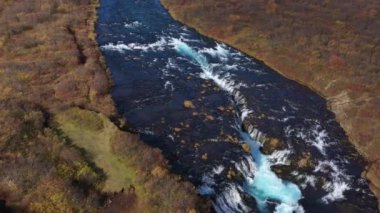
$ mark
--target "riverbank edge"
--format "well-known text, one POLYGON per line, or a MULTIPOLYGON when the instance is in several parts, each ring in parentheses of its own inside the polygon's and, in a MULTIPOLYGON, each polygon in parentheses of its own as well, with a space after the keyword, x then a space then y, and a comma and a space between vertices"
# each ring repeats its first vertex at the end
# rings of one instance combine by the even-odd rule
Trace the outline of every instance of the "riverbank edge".
POLYGON ((333 112, 337 121, 341 126, 348 137, 349 141, 366 161, 366 166, 365 170, 362 175, 365 178, 369 181, 370 188, 373 193, 377 198, 379 211, 380 209, 380 185, 376 183, 380 182, 380 172, 378 171, 378 167, 380 170, 380 159, 373 160, 371 161, 367 156, 364 149, 363 151, 358 142, 353 139, 351 135, 349 130, 351 124, 345 118, 347 115, 340 107, 341 102, 345 103, 344 96, 341 101, 338 97, 329 97, 321 91, 316 88, 310 83, 290 76, 285 71, 281 71, 282 67, 263 58, 257 55, 248 52, 228 41, 228 39, 222 39, 214 37, 194 24, 185 22, 181 17, 177 15, 175 11, 170 7, 170 3, 164 0, 160 0, 161 5, 166 9, 173 19, 183 24, 201 34, 204 36, 217 41, 225 43, 249 56, 253 57, 257 60, 266 65, 276 72, 285 77, 307 87, 317 94, 322 97, 326 100, 328 109, 333 112))
MULTIPOLYGON (((89 26, 89 33, 91 33, 89 37, 90 40, 95 43, 96 50, 99 55, 99 64, 102 68, 106 74, 108 79, 108 94, 112 98, 110 93, 113 85, 112 78, 112 74, 110 70, 107 66, 103 55, 100 50, 100 47, 97 41, 96 25, 99 18, 98 14, 98 10, 101 5, 101 0, 93 0, 92 7, 92 14, 88 20, 89 26)), ((179 175, 172 172, 169 164, 166 159, 165 164, 161 170, 166 170, 170 173, 166 174, 159 174, 162 176, 172 176, 180 184, 187 185, 191 185, 193 190, 187 194, 184 198, 196 199, 197 205, 187 210, 189 213, 193 213, 198 212, 198 210, 204 211, 210 208, 210 204, 209 199, 203 198, 199 196, 194 185, 184 179, 178 177, 179 175)), ((111 104, 113 102, 114 114, 110 115, 103 115, 107 118, 115 125, 118 130, 127 134, 136 135, 139 137, 141 136, 128 126, 126 118, 123 116, 118 114, 115 103, 111 99, 111 104)), ((140 143, 141 143, 148 148, 152 148, 150 146, 145 144, 141 139, 138 139, 140 143)), ((160 156, 165 159, 161 151, 160 156)))

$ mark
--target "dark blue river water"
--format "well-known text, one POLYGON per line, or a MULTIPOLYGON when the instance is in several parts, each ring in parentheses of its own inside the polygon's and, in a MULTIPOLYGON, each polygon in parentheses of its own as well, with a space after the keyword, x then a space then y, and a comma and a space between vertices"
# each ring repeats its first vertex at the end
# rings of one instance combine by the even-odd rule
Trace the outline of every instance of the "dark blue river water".
POLYGON ((205 37, 173 20, 160 4, 158 0, 102 0, 97 25, 98 41, 111 73, 114 85, 112 95, 120 113, 126 117, 129 126, 141 134, 144 142, 161 149, 171 164, 173 172, 180 174, 196 185, 200 194, 211 199, 216 212, 377 212, 377 203, 366 182, 361 176, 363 169, 363 162, 348 141, 346 136, 331 112, 327 109, 325 100, 306 88, 281 76, 262 63, 228 46, 205 37), (281 146, 272 152, 263 151, 263 144, 268 143, 273 138, 277 138, 281 146), (243 151, 242 144, 249 144, 250 152, 243 151), (184 107, 184 101, 191 101, 190 107, 184 107))

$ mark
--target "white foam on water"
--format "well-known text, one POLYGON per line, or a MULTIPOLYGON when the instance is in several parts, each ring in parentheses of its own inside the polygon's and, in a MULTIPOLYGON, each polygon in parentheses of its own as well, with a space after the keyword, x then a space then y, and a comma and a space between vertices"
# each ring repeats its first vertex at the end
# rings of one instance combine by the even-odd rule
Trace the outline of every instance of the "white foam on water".
POLYGON ((121 53, 124 53, 126 49, 127 50, 131 50, 131 48, 127 45, 121 42, 119 42, 116 44, 111 43, 101 46, 100 48, 103 50, 113 51, 117 51, 121 53))
POLYGON ((330 144, 334 142, 328 140, 330 139, 328 136, 327 131, 322 128, 317 122, 311 129, 301 129, 301 131, 298 131, 296 136, 300 138, 307 143, 308 143, 313 146, 316 147, 321 154, 326 156, 326 149, 329 145, 330 144))
POLYGON ((222 193, 216 199, 215 203, 213 204, 215 209, 217 213, 228 213, 235 212, 239 213, 244 212, 250 212, 250 208, 244 204, 244 203, 239 192, 243 190, 238 186, 234 184, 231 184, 225 188, 222 193))
MULTIPOLYGON (((260 152, 260 142, 263 136, 261 132, 250 126, 247 133, 241 130, 242 139, 251 146, 251 154, 254 159, 255 170, 253 172, 251 166, 237 165, 237 169, 246 177, 246 187, 245 191, 255 198, 261 211, 267 211, 267 202, 271 200, 276 200, 278 209, 277 213, 288 212, 288 210, 297 211, 303 208, 298 203, 302 196, 301 192, 297 186, 290 182, 284 181, 277 177, 271 170, 271 163, 266 156, 260 152), (254 173, 254 179, 250 178, 254 173), (252 175, 247 174, 252 171, 252 175)), ((200 77, 211 80, 221 88, 232 96, 240 111, 238 128, 240 128, 241 124, 251 111, 248 109, 245 98, 240 93, 234 81, 216 72, 202 53, 195 50, 179 39, 172 39, 171 44, 178 53, 186 58, 190 59, 194 63, 200 66, 203 72, 200 77)), ((243 202, 237 189, 234 185, 217 197, 215 207, 218 212, 231 212, 229 211, 241 212, 239 210, 248 211, 241 206, 243 202)), ((226 60, 221 58, 229 56, 227 51, 219 45, 214 49, 205 49, 202 51, 219 57, 222 62, 226 60)))
POLYGON ((197 39, 192 39, 191 37, 193 36, 191 35, 187 32, 183 32, 181 33, 180 34, 180 40, 185 41, 183 42, 188 42, 201 43, 201 41, 197 39))
POLYGON ((236 64, 232 64, 234 65, 225 65, 226 69, 230 71, 233 70, 237 70, 238 69, 238 65, 236 64))
POLYGON ((174 87, 172 82, 168 81, 166 81, 164 85, 164 88, 171 91, 174 91, 174 87))
POLYGON ((214 48, 205 48, 201 50, 200 49, 200 53, 204 53, 208 54, 213 57, 215 58, 219 58, 222 61, 226 61, 228 59, 229 51, 225 45, 223 44, 217 43, 216 47, 214 48))
POLYGON ((345 199, 344 193, 345 191, 350 189, 350 187, 346 182, 340 181, 335 181, 337 182, 330 183, 330 182, 324 185, 323 188, 328 191, 330 191, 329 193, 322 198, 322 200, 324 203, 328 203, 339 200, 345 199))
POLYGON ((282 204, 276 206, 275 211, 275 213, 303 213, 305 212, 302 206, 298 205, 299 206, 294 206, 283 203, 280 203, 282 204))
POLYGON ((350 189, 351 189, 350 184, 350 176, 346 174, 343 170, 338 167, 335 162, 326 160, 322 161, 319 161, 318 164, 314 170, 314 172, 321 172, 325 173, 329 176, 331 180, 327 181, 326 182, 323 186, 323 189, 327 191, 327 195, 326 195, 321 198, 322 202, 327 203, 325 204, 332 202, 345 199, 344 192, 350 189))
MULTIPOLYGON (((313 122, 311 127, 309 129, 301 128, 294 128, 288 125, 285 129, 285 132, 288 138, 293 134, 297 137, 301 139, 308 144, 315 147, 322 154, 322 158, 315 167, 313 171, 315 173, 320 172, 324 174, 327 179, 323 187, 322 188, 328 193, 322 197, 321 196, 321 201, 325 204, 345 199, 344 192, 351 189, 351 182, 352 184, 351 176, 347 175, 342 164, 348 163, 348 161, 337 156, 333 156, 335 160, 329 159, 329 157, 326 153, 326 148, 337 142, 331 140, 326 130, 322 128, 318 121, 314 120, 305 120, 308 122, 313 122)), ((315 187, 316 183, 315 176, 300 176, 300 178, 304 179, 304 183, 300 185, 304 189, 308 184, 315 187)))
POLYGON ((149 129, 146 129, 142 131, 143 134, 150 135, 154 135, 154 132, 153 131, 149 129))
POLYGON ((173 74, 171 71, 173 69, 180 71, 182 71, 182 69, 176 64, 175 59, 169 57, 166 63, 165 67, 161 67, 160 70, 162 74, 160 78, 164 80, 166 80, 167 77, 174 77, 176 76, 174 72, 173 74))
POLYGON ((221 174, 224 170, 225 169, 223 165, 219 165, 215 167, 214 167, 211 171, 204 174, 203 173, 202 180, 202 185, 199 186, 197 190, 202 195, 211 195, 215 193, 214 186, 216 185, 215 183, 214 176, 217 175, 221 174))
POLYGON ((309 185, 313 187, 314 189, 316 186, 317 178, 315 176, 311 175, 305 175, 304 178, 304 183, 303 186, 302 184, 303 188, 306 188, 307 185, 309 185))
POLYGON ((113 51, 117 51, 123 53, 126 51, 140 50, 145 52, 150 51, 163 51, 167 42, 165 38, 163 37, 160 38, 160 39, 153 43, 146 44, 134 43, 124 44, 123 42, 119 42, 116 44, 111 43, 101 46, 101 49, 106 50, 113 51))
POLYGON ((253 183, 254 175, 256 172, 256 167, 251 156, 244 156, 244 159, 238 163, 235 163, 235 168, 241 173, 248 184, 252 184, 253 183))
POLYGON ((292 153, 292 151, 287 149, 283 150, 278 150, 274 151, 271 155, 267 156, 269 161, 270 161, 272 165, 290 165, 289 157, 292 153))
POLYGON ((313 146, 315 146, 321 153, 325 155, 326 154, 325 150, 325 147, 329 146, 328 145, 325 141, 328 137, 327 132, 324 130, 320 131, 314 130, 314 132, 317 136, 314 141, 313 146))
POLYGON ((124 26, 125 27, 130 29, 142 26, 142 24, 141 23, 137 21, 134 21, 130 23, 125 23, 124 26))
POLYGON ((219 165, 212 170, 214 174, 219 174, 217 175, 221 174, 221 171, 222 173, 224 169, 225 169, 223 165, 219 165))
POLYGON ((247 185, 248 192, 255 197, 257 202, 258 202, 258 206, 261 211, 267 211, 267 201, 272 200, 278 202, 278 206, 280 206, 277 212, 281 212, 282 210, 286 211, 291 208, 295 211, 303 208, 298 203, 302 196, 301 192, 297 185, 287 181, 284 181, 277 177, 275 173, 271 169, 271 162, 269 161, 267 156, 263 155, 260 151, 260 144, 252 139, 253 137, 247 133, 241 132, 242 136, 249 145, 250 145, 252 154, 257 170, 255 177, 252 184, 247 185))
POLYGON ((245 98, 239 93, 238 89, 241 85, 236 85, 234 81, 219 74, 214 71, 208 62, 206 57, 192 48, 182 41, 178 39, 172 39, 171 44, 177 52, 183 56, 188 58, 197 64, 202 67, 203 73, 199 76, 202 78, 212 80, 222 89, 227 92, 232 96, 233 96, 236 103, 240 108, 241 118, 243 119, 252 111, 247 108, 245 98))
POLYGON ((314 175, 309 175, 301 174, 300 175, 298 171, 292 171, 291 174, 292 175, 299 181, 302 181, 302 184, 300 184, 301 188, 305 189, 308 186, 310 186, 314 188, 316 187, 317 179, 314 175))

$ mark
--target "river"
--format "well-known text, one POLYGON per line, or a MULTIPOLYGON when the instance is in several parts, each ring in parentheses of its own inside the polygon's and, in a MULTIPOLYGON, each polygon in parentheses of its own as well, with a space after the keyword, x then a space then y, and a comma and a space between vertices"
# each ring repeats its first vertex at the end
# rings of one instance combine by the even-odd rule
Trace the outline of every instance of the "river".
POLYGON ((327 108, 325 100, 307 88, 278 74, 261 62, 242 53, 224 44, 205 37, 172 19, 162 6, 158 0, 147 1, 139 0, 102 0, 96 30, 98 35, 97 39, 112 75, 113 84, 112 96, 120 113, 126 117, 129 126, 140 133, 143 141, 152 146, 160 148, 169 161, 173 171, 183 176, 197 187, 200 194, 213 200, 214 211, 221 212, 348 212, 377 212, 377 201, 369 189, 367 181, 361 177, 364 166, 364 162, 349 142, 343 130, 335 120, 334 116, 327 108), (281 145, 270 152, 263 150, 263 144, 273 141, 281 145), (244 150, 241 144, 248 144, 250 151, 244 150))

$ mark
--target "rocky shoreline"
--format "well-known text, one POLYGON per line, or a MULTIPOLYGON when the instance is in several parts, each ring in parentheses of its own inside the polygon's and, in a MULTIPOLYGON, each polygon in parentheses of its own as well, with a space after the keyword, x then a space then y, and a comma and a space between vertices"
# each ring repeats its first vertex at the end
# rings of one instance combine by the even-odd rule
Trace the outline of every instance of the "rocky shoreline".
POLYGON ((363 175, 370 181, 372 190, 380 199, 380 164, 378 152, 380 151, 380 111, 378 107, 380 100, 378 92, 380 88, 379 65, 375 60, 366 60, 380 54, 379 47, 374 43, 380 23, 373 18, 380 5, 376 2, 371 3, 373 10, 356 2, 358 8, 368 8, 368 13, 364 14, 342 3, 308 3, 300 4, 287 2, 279 3, 275 1, 235 1, 231 0, 222 2, 210 1, 206 2, 198 0, 190 1, 160 0, 175 19, 193 28, 202 34, 226 43, 264 62, 288 78, 307 86, 326 99, 330 108, 356 148, 364 157, 368 163, 367 171, 363 175), (368 25, 368 19, 373 27, 359 31, 361 27, 368 25), (352 18, 342 19, 346 13, 351 14, 352 18), (312 21, 314 16, 318 22, 312 21))

